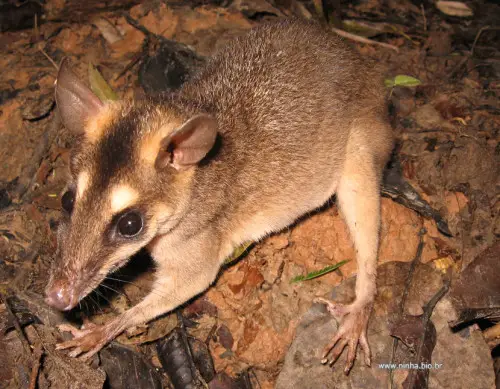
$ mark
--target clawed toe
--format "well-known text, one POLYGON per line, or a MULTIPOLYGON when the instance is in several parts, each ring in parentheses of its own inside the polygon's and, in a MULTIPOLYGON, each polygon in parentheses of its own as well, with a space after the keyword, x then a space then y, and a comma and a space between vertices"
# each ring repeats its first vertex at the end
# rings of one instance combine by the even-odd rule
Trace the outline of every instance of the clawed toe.
POLYGON ((365 357, 364 359, 367 366, 371 366, 371 355, 366 333, 369 316, 371 310, 371 306, 363 306, 338 304, 322 298, 317 298, 315 302, 326 304, 329 312, 336 317, 341 316, 345 316, 337 332, 332 340, 325 349, 323 353, 321 363, 333 366, 347 346, 347 355, 344 373, 348 375, 352 368, 356 357, 357 346, 360 345, 365 357))
POLYGON ((60 331, 69 332, 73 335, 73 339, 57 344, 55 349, 60 350, 72 349, 67 355, 74 358, 77 357, 84 361, 89 359, 105 345, 109 339, 108 334, 105 329, 105 327, 98 326, 94 324, 86 325, 85 328, 79 329, 67 324, 63 324, 58 327, 60 331))

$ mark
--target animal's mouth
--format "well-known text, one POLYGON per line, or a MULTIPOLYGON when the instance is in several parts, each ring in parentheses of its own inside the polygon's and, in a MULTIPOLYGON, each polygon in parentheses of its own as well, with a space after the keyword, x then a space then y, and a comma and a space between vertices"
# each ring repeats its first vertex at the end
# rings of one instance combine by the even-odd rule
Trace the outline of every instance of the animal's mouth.
POLYGON ((98 288, 100 284, 105 280, 106 274, 101 276, 98 272, 98 274, 91 279, 91 280, 86 282, 87 286, 83 289, 83 291, 78 294, 78 296, 77 300, 68 310, 73 308, 86 297, 96 289, 98 288))
POLYGON ((61 279, 53 282, 46 290, 46 298, 45 300, 47 304, 61 311, 68 311, 72 309, 89 294, 98 287, 105 277, 97 274, 90 279, 80 280, 72 282, 68 280, 61 279))
POLYGON ((78 298, 77 299, 72 306, 68 306, 68 310, 72 309, 81 301, 93 291, 98 288, 108 275, 119 269, 125 265, 129 261, 128 257, 114 264, 109 268, 105 270, 102 269, 93 276, 88 280, 81 282, 81 285, 89 285, 84 288, 82 292, 78 294, 78 298))
POLYGON ((109 265, 96 269, 80 271, 80 274, 90 273, 88 276, 74 279, 65 275, 59 275, 62 278, 54 277, 55 281, 46 289, 46 298, 45 300, 48 305, 52 306, 61 311, 68 311, 74 308, 103 282, 109 274, 124 266, 129 261, 129 257, 126 257, 109 265))

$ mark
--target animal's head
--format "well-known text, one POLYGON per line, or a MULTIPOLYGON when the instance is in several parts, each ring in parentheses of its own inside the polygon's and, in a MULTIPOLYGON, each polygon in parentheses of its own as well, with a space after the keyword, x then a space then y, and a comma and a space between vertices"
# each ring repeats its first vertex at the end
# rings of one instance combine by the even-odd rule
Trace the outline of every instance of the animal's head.
POLYGON ((46 292, 48 303, 61 310, 70 310, 103 280, 107 274, 123 265, 131 255, 146 245, 156 236, 169 233, 180 221, 189 202, 191 183, 197 165, 213 147, 217 133, 216 121, 210 116, 170 101, 165 104, 120 102, 104 103, 75 76, 65 59, 61 65, 57 79, 55 95, 58 109, 64 126, 78 136, 78 143, 73 152, 70 165, 70 179, 61 200, 63 214, 58 233, 58 255, 51 272, 46 292))

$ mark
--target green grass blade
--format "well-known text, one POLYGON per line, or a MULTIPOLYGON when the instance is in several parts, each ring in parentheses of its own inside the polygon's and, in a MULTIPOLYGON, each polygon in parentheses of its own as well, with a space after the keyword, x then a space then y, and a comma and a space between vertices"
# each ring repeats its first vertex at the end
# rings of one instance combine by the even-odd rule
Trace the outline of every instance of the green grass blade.
POLYGON ((294 277, 290 282, 290 283, 294 283, 302 281, 310 280, 315 278, 320 277, 337 269, 346 263, 350 261, 351 260, 344 260, 332 265, 327 266, 320 270, 311 272, 306 275, 302 275, 294 277))

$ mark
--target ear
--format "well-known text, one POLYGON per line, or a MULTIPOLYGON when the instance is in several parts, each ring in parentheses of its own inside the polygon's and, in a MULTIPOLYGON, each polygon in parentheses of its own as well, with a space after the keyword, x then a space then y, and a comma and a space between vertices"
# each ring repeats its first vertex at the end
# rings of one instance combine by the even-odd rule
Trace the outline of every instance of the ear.
POLYGON ((104 105, 99 99, 86 85, 82 83, 72 71, 69 66, 69 62, 68 58, 64 58, 60 66, 56 82, 55 95, 57 106, 61 116, 62 122, 66 128, 75 133, 79 134, 84 132, 86 121, 91 117, 97 114, 104 105))
POLYGON ((169 164, 178 170, 184 170, 198 163, 207 155, 214 145, 217 134, 217 122, 212 116, 205 114, 201 114, 193 117, 186 122, 178 129, 162 140, 159 152, 154 165, 159 169, 163 168, 169 164))

